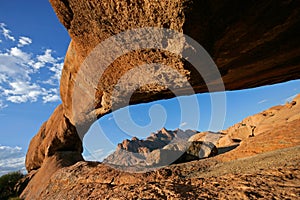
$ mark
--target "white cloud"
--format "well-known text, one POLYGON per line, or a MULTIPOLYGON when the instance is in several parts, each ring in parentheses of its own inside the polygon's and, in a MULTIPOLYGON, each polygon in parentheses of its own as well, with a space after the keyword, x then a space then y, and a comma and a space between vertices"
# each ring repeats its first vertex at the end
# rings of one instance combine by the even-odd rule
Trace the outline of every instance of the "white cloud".
MULTIPOLYGON (((2 78, 5 77, 6 77, 5 81, 10 81, 7 79, 11 78, 19 80, 26 80, 30 79, 30 76, 29 75, 32 71, 26 64, 28 60, 21 59, 21 58, 16 56, 16 55, 20 56, 22 53, 17 50, 13 50, 14 55, 11 54, 11 52, 7 53, 1 53, 0 51, 0 74, 2 74, 2 78)), ((27 56, 26 54, 25 58, 27 56)))
POLYGON ((43 99, 43 102, 46 103, 51 102, 55 102, 60 100, 59 91, 59 89, 57 88, 53 88, 45 92, 45 94, 42 99, 43 99))
POLYGON ((180 125, 180 127, 183 127, 187 125, 189 123, 185 122, 182 122, 180 125))
MULTIPOLYGON (((26 45, 32 45, 32 40, 28 37, 20 37, 17 44, 12 42, 11 47, 8 49, 1 50, 1 43, 0 47, 0 110, 7 106, 7 102, 16 103, 36 102, 40 100, 44 103, 52 102, 56 102, 60 100, 59 93, 59 82, 63 66, 63 62, 62 58, 55 56, 53 50, 47 49, 39 54, 36 55, 30 52, 25 51, 21 48, 26 45)), ((5 24, 1 23, 0 26, 4 35, 7 39, 14 38, 9 30, 5 28, 5 24)), ((15 41, 11 39, 9 41, 15 41)))
POLYGON ((36 84, 31 85, 30 86, 28 82, 11 82, 10 85, 12 88, 12 90, 4 90, 4 92, 6 95, 10 94, 15 95, 19 95, 30 92, 30 91, 39 90, 39 86, 35 85, 36 84))
POLYGON ((32 102, 36 102, 39 96, 43 93, 43 89, 41 89, 38 85, 34 83, 32 84, 28 82, 24 82, 18 81, 20 82, 13 82, 9 83, 11 89, 4 89, 4 95, 7 96, 7 100, 14 103, 23 103, 28 101, 32 102))
POLYGON ((25 103, 26 102, 28 98, 25 96, 10 96, 6 98, 8 99, 7 100, 13 103, 25 103))
POLYGON ((4 103, 0 98, 0 110, 7 107, 6 103, 5 105, 4 103))
POLYGON ((46 49, 45 53, 42 55, 37 56, 38 61, 40 61, 42 63, 51 63, 55 64, 57 60, 52 56, 52 50, 50 49, 46 49))
POLYGON ((22 51, 22 50, 17 47, 14 47, 10 49, 10 55, 15 57, 19 59, 24 62, 29 62, 31 58, 30 54, 27 53, 22 51))
POLYGON ((47 80, 43 82, 50 85, 57 85, 59 84, 62 71, 63 67, 63 63, 59 63, 57 64, 53 64, 53 66, 48 69, 52 72, 53 72, 53 75, 47 80))
POLYGON ((37 60, 38 61, 31 64, 33 68, 37 69, 37 70, 41 68, 47 66, 45 65, 49 64, 53 66, 49 68, 49 70, 56 73, 57 69, 59 69, 59 74, 60 74, 62 67, 59 67, 64 64, 61 62, 61 58, 54 58, 52 54, 53 54, 53 51, 50 49, 46 49, 44 53, 45 54, 43 54, 36 56, 37 60))
POLYGON ((6 82, 7 80, 7 76, 4 74, 0 74, 0 85, 2 82, 6 82))
POLYGON ((11 34, 10 36, 11 32, 9 29, 5 28, 7 26, 3 23, 0 23, 0 27, 2 30, 1 31, 4 37, 9 40, 14 41, 15 41, 15 39, 11 34))
POLYGON ((45 66, 45 64, 41 62, 35 62, 37 63, 32 63, 31 65, 35 70, 39 70, 41 68, 45 66))
POLYGON ((19 147, 14 147, 4 146, 0 145, 0 176, 4 174, 15 171, 19 171, 25 172, 25 155, 21 148, 19 147))
POLYGON ((28 37, 24 37, 22 35, 19 39, 19 44, 16 46, 21 47, 28 45, 30 45, 32 43, 32 39, 28 37))
POLYGON ((8 96, 6 101, 9 101, 13 103, 17 103, 34 102, 38 101, 38 98, 41 97, 43 101, 43 103, 56 102, 60 100, 59 92, 58 88, 52 88, 48 90, 45 89, 34 83, 35 84, 31 84, 28 82, 14 82, 9 84, 11 85, 11 90, 4 90, 4 95, 8 96))
POLYGON ((43 102, 46 103, 51 102, 55 102, 60 100, 60 97, 56 94, 48 94, 50 95, 43 96, 43 102))
POLYGON ((264 103, 268 101, 267 99, 264 99, 260 101, 256 104, 260 104, 264 103))

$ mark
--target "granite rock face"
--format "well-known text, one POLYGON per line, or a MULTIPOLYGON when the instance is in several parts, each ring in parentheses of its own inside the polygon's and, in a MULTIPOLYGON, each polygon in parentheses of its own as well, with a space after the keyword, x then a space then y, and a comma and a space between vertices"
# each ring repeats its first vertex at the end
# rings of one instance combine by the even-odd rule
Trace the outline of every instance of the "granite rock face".
POLYGON ((116 150, 106 158, 104 159, 103 163, 122 167, 123 166, 127 167, 130 166, 138 168, 148 168, 158 166, 156 165, 162 166, 173 163, 175 161, 188 149, 191 144, 186 141, 193 135, 198 132, 192 130, 188 130, 184 131, 179 129, 173 131, 163 128, 155 133, 151 133, 149 137, 141 140, 135 137, 130 140, 126 139, 121 143, 119 143, 116 150))
POLYGON ((171 164, 175 164, 188 162, 197 160, 207 158, 218 155, 218 150, 214 144, 210 142, 198 141, 190 141, 192 142, 179 143, 175 143, 167 145, 163 148, 161 149, 157 149, 151 152, 147 157, 147 163, 151 163, 151 165, 162 166, 171 164))
POLYGON ((83 150, 82 146, 82 142, 77 133, 75 128, 63 114, 63 110, 62 106, 58 106, 48 121, 44 123, 39 132, 31 141, 28 151, 26 155, 26 168, 29 172, 37 169, 41 166, 45 158, 45 157, 49 157, 53 156, 56 152, 73 152, 78 155, 74 161, 74 163, 78 161, 78 157, 80 157, 83 150))
POLYGON ((271 130, 275 126, 284 125, 300 118, 300 95, 298 95, 290 102, 286 102, 285 105, 280 105, 272 107, 262 112, 248 117, 244 119, 240 122, 232 126, 225 130, 221 131, 226 136, 221 138, 218 142, 218 146, 225 146, 229 138, 235 140, 244 140, 250 137, 255 137, 260 135, 267 131, 271 130))
MULTIPOLYGON (((299 29, 299 1, 256 1, 235 2, 230 0, 221 2, 209 1, 171 0, 161 1, 124 1, 108 0, 102 1, 94 0, 90 1, 68 0, 50 0, 53 7, 58 17, 69 33, 72 39, 70 46, 67 53, 61 79, 61 97, 63 102, 61 114, 73 125, 80 128, 80 138, 84 136, 85 132, 95 119, 112 111, 112 94, 114 87, 125 73, 137 66, 152 63, 160 63, 166 65, 175 70, 189 81, 196 93, 208 91, 206 85, 198 72, 180 57, 172 53, 157 49, 155 50, 139 49, 120 56, 105 70, 99 80, 93 80, 98 84, 89 86, 83 90, 90 95, 78 95, 86 98, 79 98, 73 99, 75 85, 88 85, 91 72, 87 66, 85 71, 77 76, 85 60, 98 44, 118 33, 135 28, 152 27, 171 29, 189 35, 205 48, 214 60, 217 65, 227 90, 240 89, 276 83, 299 78, 299 48, 300 40, 298 35, 299 29), (87 96, 92 96, 94 101, 90 106, 85 104, 87 96), (76 113, 73 107, 80 108, 76 113), (88 113, 93 115, 91 120, 88 113)), ((138 103, 173 97, 174 93, 167 88, 156 85, 151 85, 147 84, 133 92, 125 89, 120 97, 129 96, 129 102, 122 102, 122 98, 116 100, 115 108, 138 103)), ((174 81, 167 86, 172 88, 172 84, 179 94, 186 94, 185 85, 177 85, 174 81)), ((46 129, 44 135, 51 135, 52 130, 46 129)), ((47 151, 42 144, 38 151, 43 152, 47 151)), ((32 162, 41 163, 43 156, 38 156, 37 161, 32 162)), ((27 161, 27 169, 31 169, 30 165, 27 161)), ((36 164, 33 168, 38 168, 41 164, 36 164)), ((214 90, 220 90, 217 85, 214 90)), ((165 74, 162 72, 155 75, 165 74)), ((213 85, 214 80, 210 80, 213 85)))
POLYGON ((218 154, 218 150, 213 142, 217 142, 217 140, 211 141, 209 137, 203 137, 202 140, 192 140, 194 134, 201 134, 196 131, 190 130, 183 131, 179 129, 172 131, 163 128, 155 133, 151 133, 151 135, 145 139, 141 140, 135 137, 130 140, 126 139, 121 143, 119 143, 117 148, 114 152, 104 159, 103 163, 122 168, 123 167, 129 167, 136 168, 136 170, 143 170, 143 168, 150 169, 167 165, 174 163, 182 163, 214 156, 218 154))
MULTIPOLYGON (((173 52, 161 49, 141 49, 142 45, 131 51, 119 56, 103 71, 99 70, 99 74, 92 71, 87 61, 95 47, 116 34, 136 28, 151 27, 171 29, 188 35, 204 47, 213 59, 217 66, 225 86, 226 90, 243 89, 282 82, 300 78, 300 39, 299 35, 300 19, 300 1, 276 1, 272 0, 260 1, 240 1, 226 0, 221 2, 214 0, 197 1, 187 0, 140 1, 136 0, 129 1, 117 0, 92 0, 88 1, 74 0, 49 0, 61 22, 66 28, 72 40, 67 53, 62 74, 60 90, 62 103, 54 112, 48 121, 41 128, 38 134, 32 139, 26 158, 26 167, 28 171, 39 169, 47 159, 59 152, 65 151, 80 154, 82 150, 81 140, 91 124, 98 118, 114 110, 130 104, 134 104, 169 98, 179 95, 192 94, 188 89, 188 84, 183 83, 181 79, 188 80, 195 93, 208 92, 208 85, 212 85, 215 92, 223 88, 212 77, 205 83, 199 72, 186 61, 174 52, 181 52, 186 50, 184 46, 174 44, 175 38, 158 42, 167 49, 174 50, 173 52), (156 66, 148 67, 146 72, 142 70, 133 70, 138 66, 152 63, 159 63, 169 67, 165 70, 156 66), (152 83, 148 74, 152 75, 166 85, 152 83), (171 70, 178 72, 178 77, 172 76, 171 70), (141 85, 137 84, 139 75, 143 81, 141 85), (135 76, 129 76, 128 73, 133 71, 135 76), (99 79, 91 78, 95 76, 99 79)), ((113 53, 106 49, 105 56, 113 53)))
POLYGON ((191 130, 183 131, 179 129, 178 129, 174 131, 171 131, 164 128, 163 128, 155 133, 151 133, 150 136, 145 139, 139 140, 138 138, 134 137, 130 140, 125 140, 121 143, 118 144, 117 151, 120 150, 124 150, 136 153, 150 152, 155 149, 159 149, 162 148, 168 144, 173 140, 180 139, 182 140, 187 139, 191 136, 197 132, 191 130))
MULTIPOLYGON (((100 1, 94 0, 90 1, 70 0, 50 0, 52 5, 58 17, 67 29, 72 39, 66 58, 61 80, 61 95, 65 115, 74 124, 87 122, 87 116, 77 116, 94 109, 98 111, 94 113, 98 118, 111 111, 112 107, 111 103, 114 87, 127 72, 140 65, 152 63, 161 63, 179 72, 182 76, 186 77, 196 93, 208 91, 207 85, 212 84, 216 80, 208 80, 212 83, 204 82, 199 72, 178 56, 162 50, 134 50, 118 57, 103 73, 99 80, 92 80, 96 83, 90 83, 93 73, 90 65, 81 75, 82 65, 93 50, 100 43, 113 36, 127 30, 146 27, 154 27, 170 29, 186 34, 194 39, 206 49, 217 65, 227 90, 242 89, 281 82, 299 78, 299 52, 300 40, 298 34, 300 25, 299 14, 299 1, 288 1, 280 2, 271 0, 262 2, 244 1, 243 3, 228 0, 223 2, 213 1, 170 0, 162 1, 128 1, 110 0, 100 1), (84 105, 86 100, 74 100, 74 88, 79 80, 80 85, 91 85, 84 90, 95 99, 95 103, 91 108, 84 105), (85 108, 74 114, 74 107, 85 108)), ((127 88, 122 94, 123 98, 130 94, 130 104, 151 101, 164 98, 170 98, 175 95, 165 87, 153 86, 148 85, 137 89, 134 94, 127 88)), ((122 102, 122 98, 114 101, 116 108, 124 106, 129 102, 122 102)), ((185 93, 186 85, 181 85, 176 89, 180 95, 185 93)), ((127 80, 126 84, 133 84, 135 80, 127 80)), ((218 90, 223 89, 216 85, 213 89, 218 90)), ((185 50, 177 47, 179 52, 185 50)))
POLYGON ((286 148, 300 145, 300 93, 291 102, 287 102, 283 105, 274 106, 264 111, 246 118, 240 122, 222 131, 222 135, 216 145, 218 147, 226 148, 240 144, 235 149, 227 153, 225 157, 219 158, 223 161, 233 160, 242 157, 256 155, 257 153, 261 153, 281 148, 286 148))

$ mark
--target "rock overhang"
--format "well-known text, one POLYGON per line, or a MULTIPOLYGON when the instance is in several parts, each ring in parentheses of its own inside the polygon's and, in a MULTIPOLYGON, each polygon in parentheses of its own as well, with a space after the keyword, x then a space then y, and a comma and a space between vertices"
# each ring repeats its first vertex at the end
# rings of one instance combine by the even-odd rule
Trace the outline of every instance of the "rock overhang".
MULTIPOLYGON (((187 35, 191 37, 204 47, 215 61, 225 86, 226 90, 242 89, 277 83, 300 78, 300 61, 299 57, 300 49, 300 39, 298 35, 300 24, 299 10, 300 6, 297 1, 282 2, 272 1, 257 2, 249 1, 238 2, 229 0, 223 2, 209 1, 176 0, 152 1, 94 0, 90 1, 70 0, 50 0, 55 12, 62 23, 67 29, 72 40, 66 55, 61 81, 60 91, 63 104, 54 115, 62 115, 51 118, 66 120, 70 127, 62 123, 56 127, 42 127, 42 133, 48 137, 40 137, 39 141, 44 145, 36 145, 39 151, 30 151, 30 145, 26 165, 28 170, 33 157, 39 160, 34 168, 40 167, 43 159, 47 154, 49 148, 55 151, 52 144, 57 143, 61 150, 70 141, 64 136, 72 126, 78 127, 73 119, 74 99, 73 101, 74 88, 78 74, 85 60, 97 45, 107 39, 124 31, 139 28, 152 27, 170 29, 187 35)), ((108 67, 105 73, 98 82, 97 89, 93 97, 95 101, 94 108, 101 111, 90 121, 84 117, 81 120, 84 125, 82 129, 81 139, 91 123, 96 119, 111 112, 111 89, 126 73, 137 66, 154 63, 160 63, 179 71, 181 75, 185 76, 196 93, 208 92, 207 86, 195 68, 181 58, 169 52, 152 49, 142 49, 133 51, 119 57, 108 67)), ((167 90, 159 90, 155 87, 148 86, 134 92, 130 99, 129 104, 134 104, 174 97, 174 92, 167 90)), ((178 87, 179 94, 185 94, 185 88, 178 87)), ((72 149, 81 153, 80 147, 72 149)), ((88 78, 88 73, 81 78, 88 78)), ((125 106, 122 103, 119 107, 125 106)))

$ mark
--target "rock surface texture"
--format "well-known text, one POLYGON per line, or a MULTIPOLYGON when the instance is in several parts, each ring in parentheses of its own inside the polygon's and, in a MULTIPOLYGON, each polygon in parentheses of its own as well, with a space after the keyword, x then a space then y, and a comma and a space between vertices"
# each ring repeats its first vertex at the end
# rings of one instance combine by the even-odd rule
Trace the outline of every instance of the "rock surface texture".
POLYGON ((128 173, 116 170, 99 163, 87 162, 79 162, 74 165, 60 170, 52 176, 47 187, 40 195, 40 199, 103 199, 174 199, 178 200, 185 199, 254 199, 299 199, 300 191, 299 185, 300 177, 300 146, 272 152, 240 160, 223 163, 218 163, 212 158, 183 164, 173 165, 156 171, 145 173, 128 173))
POLYGON ((275 106, 262 112, 246 118, 242 121, 227 129, 228 130, 221 131, 226 135, 218 141, 217 146, 220 147, 227 148, 236 144, 234 141, 240 140, 242 141, 238 147, 231 151, 226 153, 226 157, 220 157, 222 161, 234 160, 242 157, 256 155, 256 154, 271 151, 280 148, 286 148, 300 145, 300 93, 290 102, 288 102, 284 105, 275 106))
MULTIPOLYGON (((208 82, 205 83, 199 72, 186 61, 176 54, 160 49, 136 49, 119 56, 105 69, 99 69, 99 74, 95 74, 86 61, 96 46, 118 33, 136 28, 153 27, 171 29, 189 35, 205 48, 214 60, 220 72, 226 90, 242 89, 277 83, 300 78, 300 36, 300 2, 295 0, 285 1, 268 0, 264 1, 240 1, 226 0, 221 2, 214 0, 195 1, 189 0, 164 0, 160 1, 150 0, 145 1, 135 0, 128 1, 120 0, 92 0, 88 1, 74 0, 49 0, 61 22, 66 28, 72 40, 67 52, 61 79, 60 91, 62 100, 62 104, 55 111, 48 121, 44 123, 39 132, 31 141, 26 158, 26 167, 29 172, 37 170, 46 174, 50 177, 49 164, 55 165, 54 169, 73 164, 81 159, 82 146, 81 140, 94 120, 116 109, 127 105, 174 97, 174 93, 179 95, 190 94, 187 90, 187 85, 182 83, 180 78, 171 76, 170 69, 177 71, 179 75, 187 80, 197 94, 208 90, 207 85, 212 85, 215 91, 222 89, 213 78, 208 78, 208 82), (128 76, 128 72, 138 66, 153 63, 159 63, 169 67, 169 71, 160 69, 155 66, 146 68, 149 71, 132 71, 136 76, 128 76), (154 74, 156 78, 167 85, 153 84, 148 82, 147 74, 154 74), (142 74, 146 74, 142 79, 142 85, 137 84, 137 77, 142 74), (93 101, 86 101, 90 96, 93 101)), ((168 49, 172 49, 176 52, 185 51, 184 47, 178 45, 172 46, 172 40, 157 41, 168 49)), ((39 185, 38 181, 30 181, 28 188, 39 188, 34 195, 44 192, 47 184, 39 185)), ((30 200, 33 194, 29 190, 23 194, 30 200)), ((255 127, 254 135, 265 129, 255 127)), ((108 47, 105 55, 113 54, 108 47)), ((208 71, 205 75, 209 77, 215 77, 208 71)), ((246 126, 252 133, 253 129, 246 126)), ((242 138, 248 137, 246 133, 242 138)))

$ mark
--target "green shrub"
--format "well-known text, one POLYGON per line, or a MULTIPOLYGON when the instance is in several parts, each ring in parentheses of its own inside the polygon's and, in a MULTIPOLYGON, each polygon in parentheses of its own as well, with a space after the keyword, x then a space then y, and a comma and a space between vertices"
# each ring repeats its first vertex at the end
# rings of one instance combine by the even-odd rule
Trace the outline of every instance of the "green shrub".
POLYGON ((17 197, 18 195, 16 189, 15 191, 15 186, 20 179, 24 177, 24 175, 20 172, 11 172, 13 173, 9 173, 0 177, 0 199, 3 200, 7 200, 13 197, 17 197))

